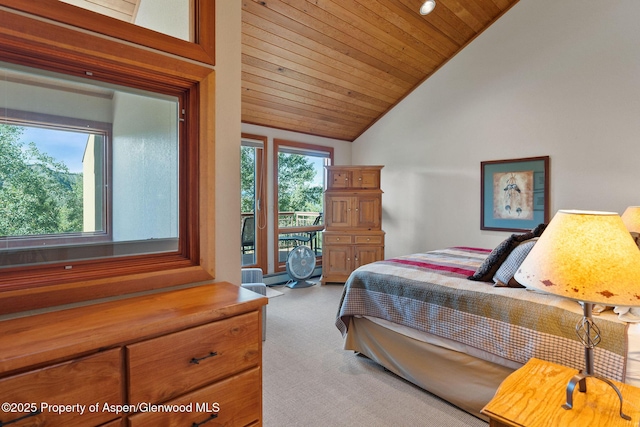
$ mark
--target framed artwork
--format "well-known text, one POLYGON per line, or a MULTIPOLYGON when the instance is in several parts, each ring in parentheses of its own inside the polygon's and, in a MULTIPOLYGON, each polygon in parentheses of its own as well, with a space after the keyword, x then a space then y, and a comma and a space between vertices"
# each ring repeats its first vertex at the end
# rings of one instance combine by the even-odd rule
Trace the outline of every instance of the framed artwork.
POLYGON ((516 231, 526 231, 530 230, 539 224, 549 222, 549 156, 516 159, 489 161, 481 162, 481 230, 516 231))

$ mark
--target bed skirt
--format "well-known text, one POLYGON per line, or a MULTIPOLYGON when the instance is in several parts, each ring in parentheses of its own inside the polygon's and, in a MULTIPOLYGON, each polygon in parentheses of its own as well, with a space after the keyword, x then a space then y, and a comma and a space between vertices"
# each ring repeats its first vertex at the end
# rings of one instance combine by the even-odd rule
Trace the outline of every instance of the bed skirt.
POLYGON ((493 397, 500 384, 514 370, 463 353, 429 344, 392 331, 363 318, 351 318, 345 342, 345 349, 361 353, 397 375, 483 420, 489 419, 479 412, 493 397))

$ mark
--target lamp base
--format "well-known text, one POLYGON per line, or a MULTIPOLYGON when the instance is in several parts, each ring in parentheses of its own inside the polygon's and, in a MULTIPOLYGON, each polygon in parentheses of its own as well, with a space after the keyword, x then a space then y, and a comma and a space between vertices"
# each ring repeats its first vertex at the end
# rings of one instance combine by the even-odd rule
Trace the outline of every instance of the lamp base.
POLYGON ((576 326, 576 333, 583 344, 585 348, 585 370, 578 373, 569 381, 566 392, 566 403, 562 407, 568 410, 573 408, 573 393, 578 383, 580 392, 586 392, 586 378, 590 377, 604 382, 614 389, 618 396, 620 401, 620 416, 627 421, 632 418, 623 413, 623 397, 616 385, 609 380, 594 373, 594 349, 601 340, 599 329, 593 320, 592 313, 593 303, 583 302, 583 318, 576 326))
POLYGON ((566 403, 562 407, 567 410, 573 409, 573 393, 577 384, 579 384, 579 388, 580 392, 586 392, 586 378, 590 377, 604 382, 614 389, 618 396, 620 403, 620 409, 619 411, 620 417, 626 420, 631 420, 631 417, 623 413, 623 398, 621 393, 617 387, 609 380, 603 377, 597 375, 580 372, 573 377, 569 382, 566 392, 566 403))

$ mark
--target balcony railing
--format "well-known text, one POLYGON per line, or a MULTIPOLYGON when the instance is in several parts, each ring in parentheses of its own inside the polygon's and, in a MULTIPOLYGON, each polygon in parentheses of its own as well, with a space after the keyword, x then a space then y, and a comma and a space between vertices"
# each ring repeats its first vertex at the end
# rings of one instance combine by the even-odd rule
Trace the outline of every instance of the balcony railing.
POLYGON ((322 224, 322 214, 318 212, 303 212, 292 211, 288 212, 279 212, 278 219, 279 228, 300 227, 304 227, 309 226, 318 225, 322 224), (319 218, 318 222, 316 220, 319 218))
MULTIPOLYGON (((300 244, 304 244, 310 247, 319 257, 322 252, 322 240, 319 232, 324 228, 323 215, 319 212, 310 212, 290 211, 288 212, 279 212, 278 217, 278 226, 279 230, 278 241, 278 247, 280 253, 278 257, 280 261, 284 261, 289 250, 300 244)), ((254 242, 254 214, 251 212, 241 214, 241 226, 242 246, 243 254, 252 254, 255 249, 254 242)))

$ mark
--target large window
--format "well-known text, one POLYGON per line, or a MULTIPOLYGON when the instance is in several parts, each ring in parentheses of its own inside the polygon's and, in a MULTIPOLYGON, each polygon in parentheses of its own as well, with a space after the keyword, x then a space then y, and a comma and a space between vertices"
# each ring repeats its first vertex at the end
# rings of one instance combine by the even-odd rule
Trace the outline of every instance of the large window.
POLYGON ((0 102, 0 145, 0 271, 27 265, 38 265, 63 262, 68 270, 77 262, 93 259, 178 251, 179 203, 178 176, 179 154, 178 121, 179 101, 177 97, 74 79, 52 73, 4 64, 0 69, 0 90, 4 95, 0 102), (66 116, 46 114, 51 109, 64 112, 66 116))
MULTIPOLYGON (((0 164, 1 205, 11 220, 4 223, 0 238, 0 315, 8 313, 154 289, 212 279, 214 272, 211 237, 214 222, 211 191, 200 191, 199 180, 213 175, 213 130, 200 116, 213 114, 213 70, 207 66, 135 45, 135 40, 152 35, 132 25, 117 35, 133 43, 125 43, 0 8, 0 49, 4 63, 0 63, 0 143, 3 149, 0 164)), ((37 10, 38 14, 71 23, 79 22, 87 15, 57 1, 19 2, 0 0, 4 6, 37 10)), ((90 23, 96 29, 112 28, 110 19, 92 15, 90 23)), ((153 35, 151 45, 168 41, 153 35)))
POLYGON ((324 200, 323 192, 326 187, 326 175, 324 166, 332 164, 333 148, 281 140, 275 140, 275 169, 277 173, 275 185, 276 203, 277 208, 275 224, 275 234, 278 238, 275 243, 276 263, 276 271, 282 271, 288 254, 293 247, 300 245, 307 245, 313 250, 320 261, 322 253, 322 241, 320 232, 324 227, 324 200))

